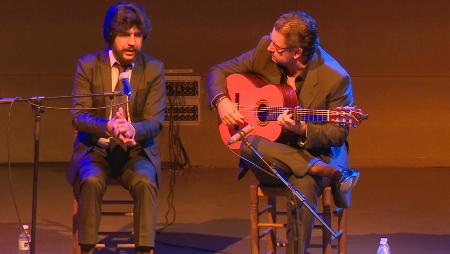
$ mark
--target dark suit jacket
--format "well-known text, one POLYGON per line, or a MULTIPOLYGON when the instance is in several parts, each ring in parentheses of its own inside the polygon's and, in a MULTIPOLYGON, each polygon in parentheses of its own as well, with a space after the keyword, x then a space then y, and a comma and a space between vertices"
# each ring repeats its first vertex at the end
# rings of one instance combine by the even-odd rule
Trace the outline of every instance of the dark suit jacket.
MULTIPOLYGON (((350 77, 337 61, 321 48, 318 48, 313 57, 307 65, 307 72, 298 98, 300 106, 305 108, 324 109, 332 109, 339 106, 351 105, 353 101, 351 81, 350 77)), ((225 77, 233 73, 255 73, 262 77, 267 83, 278 84, 282 81, 282 69, 272 61, 271 54, 267 51, 270 41, 269 36, 264 36, 259 42, 257 47, 235 58, 212 67, 208 75, 208 100, 210 105, 219 93, 227 94, 225 77)), ((307 139, 304 148, 314 155, 322 159, 327 162, 336 163, 341 166, 347 167, 347 144, 348 128, 331 123, 321 124, 307 123, 307 139)))
MULTIPOLYGON (((132 123, 136 131, 135 139, 144 149, 146 154, 157 170, 158 180, 160 184, 160 153, 156 138, 161 129, 165 114, 166 100, 166 91, 163 62, 139 53, 134 66, 130 81, 133 95, 129 108, 132 123)), ((111 106, 111 99, 107 97, 87 97, 73 99, 73 107, 79 110, 72 110, 72 124, 77 132, 71 163, 67 176, 70 183, 73 184, 78 168, 80 160, 95 146, 99 138, 107 138, 106 126, 111 109, 89 110, 85 108, 111 106)), ((78 95, 111 92, 111 69, 107 49, 93 54, 88 55, 79 59, 73 85, 72 95, 78 95)))

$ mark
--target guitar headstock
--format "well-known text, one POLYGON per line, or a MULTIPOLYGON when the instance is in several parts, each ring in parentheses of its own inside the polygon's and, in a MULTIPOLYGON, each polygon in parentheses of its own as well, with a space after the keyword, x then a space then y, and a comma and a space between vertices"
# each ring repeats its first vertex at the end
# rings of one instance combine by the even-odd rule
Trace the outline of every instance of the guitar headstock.
POLYGON ((357 107, 351 106, 347 106, 343 107, 338 107, 330 111, 329 118, 330 116, 330 122, 334 122, 341 125, 356 127, 364 120, 368 120, 368 114, 363 113, 361 109, 357 107))

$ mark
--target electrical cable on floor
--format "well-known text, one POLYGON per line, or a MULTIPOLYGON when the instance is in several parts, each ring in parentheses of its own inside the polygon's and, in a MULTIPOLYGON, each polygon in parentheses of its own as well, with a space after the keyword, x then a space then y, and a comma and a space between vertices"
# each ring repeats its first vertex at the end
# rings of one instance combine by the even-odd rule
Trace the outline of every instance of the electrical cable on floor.
POLYGON ((181 140, 179 133, 179 127, 175 123, 174 115, 175 115, 174 109, 176 105, 178 105, 182 103, 180 98, 176 96, 168 96, 169 107, 169 111, 167 112, 169 116, 169 126, 168 130, 169 140, 169 190, 167 196, 167 210, 164 216, 165 220, 164 225, 160 228, 155 231, 162 232, 170 226, 174 224, 176 220, 176 209, 174 204, 175 200, 175 191, 176 177, 182 174, 185 167, 191 168, 191 164, 186 151, 181 140))

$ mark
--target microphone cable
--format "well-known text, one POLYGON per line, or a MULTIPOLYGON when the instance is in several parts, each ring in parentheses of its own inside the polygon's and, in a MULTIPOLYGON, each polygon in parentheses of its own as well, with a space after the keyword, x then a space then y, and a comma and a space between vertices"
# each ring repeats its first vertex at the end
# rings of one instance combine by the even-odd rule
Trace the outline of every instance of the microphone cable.
POLYGON ((176 220, 175 193, 176 177, 182 175, 184 167, 191 168, 191 163, 183 144, 179 132, 179 127, 175 123, 174 114, 174 110, 175 106, 181 103, 181 98, 175 95, 170 97, 168 94, 167 98, 169 105, 169 110, 167 113, 169 116, 169 126, 168 130, 169 140, 169 186, 169 190, 167 194, 167 210, 164 215, 165 221, 163 226, 156 230, 156 232, 162 232, 170 226, 174 224, 176 220))

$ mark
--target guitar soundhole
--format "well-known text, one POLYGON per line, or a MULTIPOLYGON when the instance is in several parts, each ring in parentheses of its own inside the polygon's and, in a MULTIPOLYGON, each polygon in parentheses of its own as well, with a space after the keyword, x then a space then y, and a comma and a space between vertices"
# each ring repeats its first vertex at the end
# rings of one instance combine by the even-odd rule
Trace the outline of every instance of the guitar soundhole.
POLYGON ((266 103, 264 102, 260 102, 258 105, 257 111, 258 123, 261 125, 266 125, 270 119, 270 112, 268 107, 266 103))

